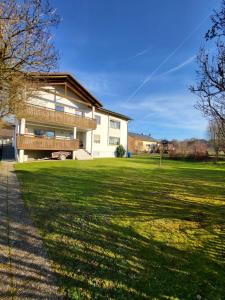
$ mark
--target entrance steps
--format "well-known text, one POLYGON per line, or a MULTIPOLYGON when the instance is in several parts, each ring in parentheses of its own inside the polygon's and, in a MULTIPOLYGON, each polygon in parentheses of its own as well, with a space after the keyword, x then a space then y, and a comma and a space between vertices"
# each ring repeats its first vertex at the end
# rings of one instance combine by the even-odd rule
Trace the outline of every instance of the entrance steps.
POLYGON ((91 155, 86 151, 83 149, 79 149, 75 151, 75 159, 78 160, 89 160, 93 159, 91 155))

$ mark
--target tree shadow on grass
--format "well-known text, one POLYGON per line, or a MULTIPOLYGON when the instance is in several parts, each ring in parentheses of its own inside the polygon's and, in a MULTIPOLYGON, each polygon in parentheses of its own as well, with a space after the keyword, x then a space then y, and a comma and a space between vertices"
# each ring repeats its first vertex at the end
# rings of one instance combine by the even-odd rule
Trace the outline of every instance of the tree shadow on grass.
POLYGON ((221 180, 220 175, 216 176, 217 181, 213 183, 209 180, 199 171, 198 179, 204 181, 204 186, 199 186, 199 182, 190 179, 192 175, 179 170, 164 170, 158 174, 155 170, 144 172, 129 168, 119 169, 102 165, 101 168, 73 168, 68 166, 40 167, 33 171, 18 170, 17 174, 21 180, 23 194, 31 214, 36 224, 41 231, 49 256, 52 261, 59 280, 69 298, 80 299, 173 299, 196 299, 198 294, 204 299, 224 299, 224 293, 225 276, 224 272, 225 252, 225 225, 224 221, 225 209, 223 203, 213 201, 223 198, 225 188, 216 186, 221 180), (202 201, 208 196, 212 201, 202 201))

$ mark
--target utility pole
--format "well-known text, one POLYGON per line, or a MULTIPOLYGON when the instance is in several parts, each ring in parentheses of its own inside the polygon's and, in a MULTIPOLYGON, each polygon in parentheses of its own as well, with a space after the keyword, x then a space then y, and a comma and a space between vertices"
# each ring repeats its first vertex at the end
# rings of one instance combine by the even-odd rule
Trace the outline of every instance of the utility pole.
POLYGON ((163 145, 164 144, 160 143, 160 148, 159 146, 160 154, 160 158, 159 165, 161 168, 162 164, 163 152, 163 145))

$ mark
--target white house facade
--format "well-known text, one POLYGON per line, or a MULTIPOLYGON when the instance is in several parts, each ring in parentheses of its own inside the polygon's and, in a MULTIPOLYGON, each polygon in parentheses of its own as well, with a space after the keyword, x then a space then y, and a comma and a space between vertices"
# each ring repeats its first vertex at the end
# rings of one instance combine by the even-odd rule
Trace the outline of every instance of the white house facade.
POLYGON ((121 114, 104 109, 101 103, 92 95, 75 79, 70 74, 64 73, 51 73, 49 74, 33 74, 34 78, 38 79, 39 89, 20 114, 16 116, 13 144, 16 158, 20 163, 28 160, 41 158, 50 157, 52 152, 63 151, 70 152, 73 159, 78 158, 79 149, 83 150, 91 157, 114 157, 117 145, 123 145, 126 151, 128 146, 128 123, 130 118, 121 114))

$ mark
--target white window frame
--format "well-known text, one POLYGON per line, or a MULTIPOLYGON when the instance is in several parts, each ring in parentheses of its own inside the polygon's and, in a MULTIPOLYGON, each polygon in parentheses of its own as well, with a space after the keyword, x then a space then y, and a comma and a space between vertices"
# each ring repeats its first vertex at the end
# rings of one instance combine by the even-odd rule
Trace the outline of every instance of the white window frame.
POLYGON ((96 144, 100 144, 101 142, 101 136, 98 134, 94 134, 94 143, 96 144), (96 137, 99 137, 99 139, 96 139, 96 137))
POLYGON ((120 129, 121 127, 121 122, 119 120, 111 119, 109 121, 110 124, 109 125, 110 128, 116 129, 120 129), (114 124, 113 126, 111 125, 114 124))
POLYGON ((120 137, 109 136, 109 141, 109 145, 115 146, 120 145, 120 137), (116 139, 119 141, 117 142, 112 142, 114 143, 110 142, 111 139, 116 139))
POLYGON ((101 125, 101 116, 99 115, 95 115, 96 123, 97 125, 101 125), (97 117, 97 118, 96 119, 96 117, 97 117), (99 121, 98 122, 98 120, 99 120, 99 121))

